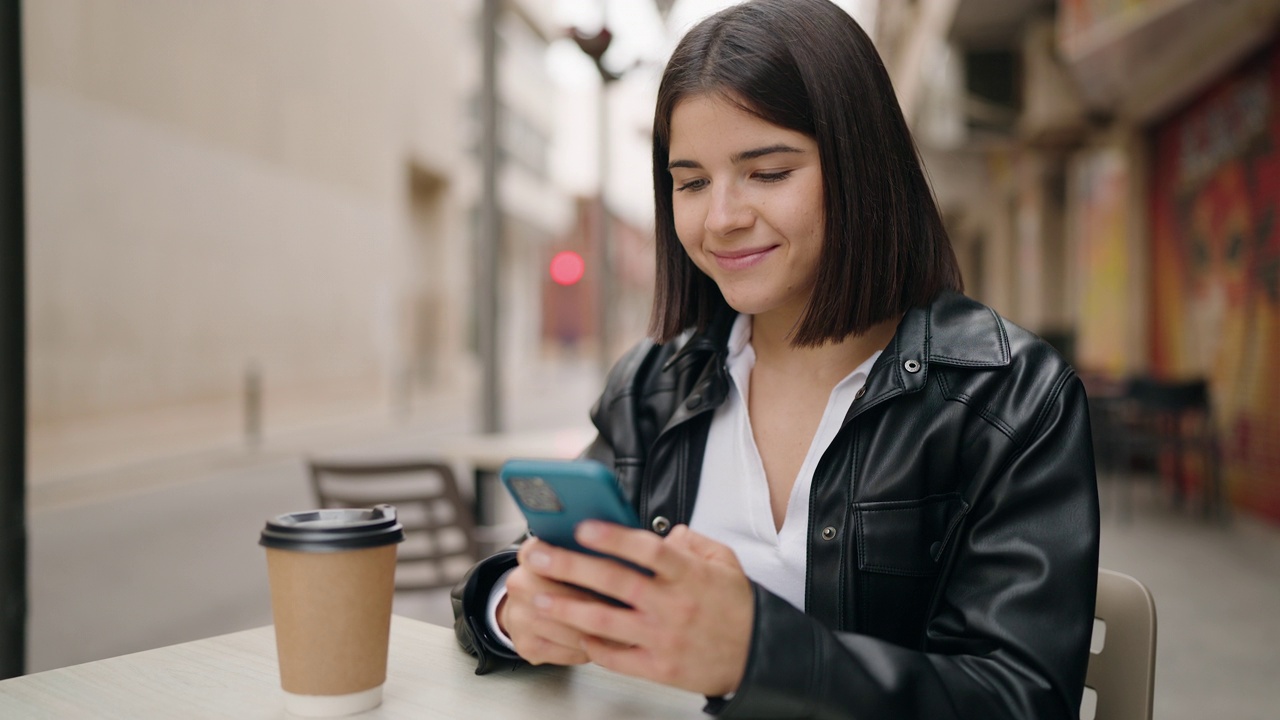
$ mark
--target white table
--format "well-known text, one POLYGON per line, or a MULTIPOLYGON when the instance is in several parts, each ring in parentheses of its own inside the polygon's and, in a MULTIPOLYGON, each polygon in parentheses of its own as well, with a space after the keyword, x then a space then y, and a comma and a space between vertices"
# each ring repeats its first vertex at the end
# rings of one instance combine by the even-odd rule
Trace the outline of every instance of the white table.
MULTIPOLYGON (((273 630, 270 626, 30 675, 0 682, 0 718, 65 720, 81 718, 133 720, 227 718, 243 720, 287 718, 279 685, 273 630)), ((702 696, 611 673, 594 665, 572 668, 530 667, 476 677, 473 659, 458 647, 452 630, 401 617, 393 617, 385 702, 375 710, 349 717, 362 718, 565 720, 704 718, 702 696)))

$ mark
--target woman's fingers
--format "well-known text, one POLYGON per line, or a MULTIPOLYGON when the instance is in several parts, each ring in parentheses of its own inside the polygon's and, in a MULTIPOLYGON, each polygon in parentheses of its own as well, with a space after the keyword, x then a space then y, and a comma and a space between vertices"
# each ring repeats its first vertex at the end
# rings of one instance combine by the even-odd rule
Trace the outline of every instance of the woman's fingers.
POLYGON ((652 579, 646 574, 621 564, 615 560, 572 551, 544 543, 529 551, 521 561, 521 567, 544 580, 588 590, 623 602, 634 607, 643 607, 652 601, 652 579))
POLYGON ((534 636, 515 643, 517 653, 523 659, 533 665, 548 664, 562 665, 566 666, 585 664, 591 660, 581 645, 576 647, 567 647, 538 636, 534 636))
POLYGON ((741 567, 732 549, 725 545, 689 529, 687 525, 677 525, 670 531, 666 541, 669 546, 686 550, 696 556, 701 558, 726 564, 736 568, 741 567))
POLYGON ((499 625, 511 639, 517 653, 527 661, 536 664, 548 663, 566 665, 586 663, 588 659, 582 649, 583 636, 580 631, 545 617, 535 605, 535 598, 553 595, 565 599, 587 599, 588 595, 540 576, 521 565, 507 578, 507 593, 498 610, 499 625))
POLYGON ((651 578, 640 576, 649 589, 644 604, 632 609, 578 607, 576 601, 553 597, 545 603, 544 616, 583 631, 586 654, 599 665, 618 671, 714 696, 736 690, 745 667, 754 614, 753 590, 734 554, 725 546, 679 525, 665 538, 608 525, 589 527, 585 523, 579 528, 578 539, 584 545, 655 569, 657 574, 651 578), (605 637, 614 643, 598 642, 605 637))
POLYGON ((688 571, 689 561, 683 553, 675 552, 675 548, 667 545, 663 537, 645 530, 628 528, 610 523, 594 521, 586 521, 579 524, 575 532, 575 539, 585 547, 629 562, 651 571, 660 578, 677 581, 688 571))
POLYGON ((520 565, 525 566, 529 566, 529 559, 532 553, 546 547, 553 547, 535 538, 529 538, 518 548, 517 559, 520 565))
POLYGON ((546 618, 528 606, 517 603, 507 606, 506 625, 510 629, 508 634, 516 648, 516 654, 537 665, 543 662, 553 662, 558 665, 576 665, 586 661, 586 654, 582 649, 583 635, 579 631, 546 618))
POLYGON ((609 558, 575 552, 533 540, 520 550, 520 568, 508 579, 508 588, 521 604, 513 622, 524 628, 516 650, 532 662, 574 663, 589 660, 621 672, 712 695, 732 692, 740 681, 746 661, 754 611, 753 590, 730 548, 679 525, 666 537, 606 523, 587 522, 580 525, 575 537, 587 548, 654 571, 652 577, 609 558), (625 601, 631 608, 610 605, 567 586, 574 585, 625 601))
POLYGON ((584 601, 562 597, 545 595, 536 599, 535 606, 542 617, 553 623, 572 628, 584 638, 593 638, 625 647, 633 646, 651 639, 657 629, 653 625, 654 616, 629 608, 618 607, 595 600, 584 601))

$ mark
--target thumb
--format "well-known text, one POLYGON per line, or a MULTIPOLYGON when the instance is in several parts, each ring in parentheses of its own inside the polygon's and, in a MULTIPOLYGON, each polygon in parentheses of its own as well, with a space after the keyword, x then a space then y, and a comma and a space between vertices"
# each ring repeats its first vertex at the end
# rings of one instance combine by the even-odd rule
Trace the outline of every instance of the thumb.
POLYGON ((686 525, 677 525, 669 534, 667 540, 676 546, 706 560, 728 564, 734 567, 741 567, 732 549, 723 544, 689 529, 686 525))

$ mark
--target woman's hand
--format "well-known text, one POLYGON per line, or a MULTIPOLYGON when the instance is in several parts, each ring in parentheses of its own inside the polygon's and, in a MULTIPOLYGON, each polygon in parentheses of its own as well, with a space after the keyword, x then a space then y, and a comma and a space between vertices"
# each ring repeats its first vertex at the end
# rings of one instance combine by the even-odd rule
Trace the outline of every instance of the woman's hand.
POLYGON ((565 591, 535 593, 531 603, 539 618, 551 626, 572 631, 558 636, 567 643, 575 632, 587 658, 606 668, 714 697, 736 691, 745 668, 753 622, 754 604, 752 588, 731 549, 679 525, 665 538, 646 532, 598 522, 583 522, 575 533, 581 545, 652 570, 653 578, 610 560, 568 551, 542 543, 527 551, 528 566, 541 578, 580 586, 626 602, 632 608, 620 608, 565 591))
POLYGON ((574 665, 587 663, 589 659, 583 647, 584 635, 578 630, 544 617, 535 606, 535 598, 554 597, 585 602, 599 602, 584 593, 542 576, 530 566, 530 554, 553 547, 534 538, 530 538, 523 543, 518 554, 519 565, 508 577, 506 586, 507 594, 498 607, 497 616, 499 626, 511 639, 518 654, 532 664, 574 665))

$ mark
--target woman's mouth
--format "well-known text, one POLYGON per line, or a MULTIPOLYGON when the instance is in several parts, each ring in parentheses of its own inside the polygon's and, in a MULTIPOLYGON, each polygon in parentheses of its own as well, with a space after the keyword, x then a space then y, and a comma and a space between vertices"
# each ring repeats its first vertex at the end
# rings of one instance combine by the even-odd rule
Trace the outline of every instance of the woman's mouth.
POLYGON ((711 253, 720 268, 726 270, 743 270, 758 264, 780 246, 774 245, 765 247, 727 251, 717 251, 711 253))

